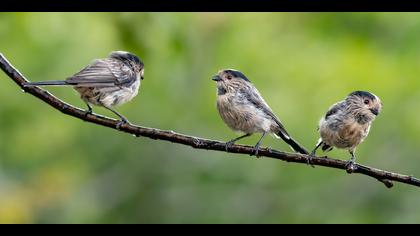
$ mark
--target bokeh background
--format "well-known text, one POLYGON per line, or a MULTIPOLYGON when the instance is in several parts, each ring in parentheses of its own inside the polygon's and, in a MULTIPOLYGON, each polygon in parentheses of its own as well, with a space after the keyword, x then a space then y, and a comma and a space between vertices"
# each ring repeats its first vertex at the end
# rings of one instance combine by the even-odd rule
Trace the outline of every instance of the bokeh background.
MULTIPOLYGON (((420 177, 419 141, 420 137, 420 14, 414 13, 120 13, 0 13, 0 51, 26 76, 32 81, 65 79, 96 58, 106 57, 111 50, 126 50, 137 54, 145 63, 145 77, 139 94, 133 101, 117 109, 134 123, 213 139, 228 140, 238 135, 226 128, 215 108, 216 88, 210 77, 222 68, 236 68, 245 73, 254 83, 293 136, 310 150, 319 138, 316 129, 319 119, 331 105, 354 90, 368 90, 380 96, 384 104, 383 112, 374 123, 369 138, 358 148, 358 161, 363 164, 420 177)), ((400 183, 390 190, 376 180, 360 175, 348 175, 343 171, 319 167, 315 168, 276 160, 194 149, 185 146, 131 136, 65 116, 34 97, 24 93, 1 71, 0 79, 0 223, 420 223, 420 190, 400 183)), ((56 96, 79 107, 85 107, 75 91, 69 88, 47 88, 56 96)), ((263 143, 273 148, 290 151, 282 142, 269 137, 263 143)), ((349 159, 347 151, 333 150, 329 156, 342 159, 349 159)), ((253 145, 259 138, 255 136, 241 143, 253 145)), ((107 110, 96 108, 97 113, 112 116, 107 110)))

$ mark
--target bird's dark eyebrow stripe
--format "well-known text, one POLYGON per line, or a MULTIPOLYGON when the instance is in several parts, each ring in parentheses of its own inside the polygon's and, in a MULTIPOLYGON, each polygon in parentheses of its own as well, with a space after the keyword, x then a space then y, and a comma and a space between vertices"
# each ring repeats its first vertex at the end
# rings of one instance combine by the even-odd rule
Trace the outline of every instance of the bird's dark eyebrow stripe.
POLYGON ((366 97, 372 100, 374 100, 377 98, 372 94, 371 93, 364 91, 355 91, 350 94, 349 95, 349 96, 353 96, 366 97))
POLYGON ((234 76, 235 77, 241 78, 246 81, 251 82, 244 74, 238 71, 234 70, 226 70, 226 72, 227 72, 234 76))

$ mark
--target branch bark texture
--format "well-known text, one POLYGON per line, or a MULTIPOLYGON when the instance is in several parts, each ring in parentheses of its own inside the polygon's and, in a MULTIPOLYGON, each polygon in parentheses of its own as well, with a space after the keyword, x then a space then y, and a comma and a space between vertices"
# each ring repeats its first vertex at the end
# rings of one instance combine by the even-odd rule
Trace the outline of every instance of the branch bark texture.
MULTIPOLYGON (((23 84, 29 81, 0 53, 0 67, 6 74, 11 79, 24 91, 34 96, 65 114, 94 124, 103 126, 140 137, 145 137, 157 140, 162 140, 192 147, 196 149, 200 149, 227 152, 232 153, 253 155, 254 151, 253 146, 237 145, 232 145, 226 150, 225 142, 201 138, 178 133, 171 131, 145 127, 128 124, 119 125, 117 120, 94 114, 86 114, 86 112, 63 101, 54 96, 46 90, 36 87, 24 87, 23 84)), ((383 183, 389 188, 393 186, 393 181, 403 183, 420 187, 420 180, 412 176, 395 173, 366 166, 356 164, 353 173, 357 173, 372 177, 383 183)), ((284 152, 267 148, 262 148, 259 152, 259 156, 272 158, 288 162, 307 164, 307 155, 284 152)), ((311 160, 313 165, 321 166, 338 169, 346 170, 346 161, 323 157, 315 157, 311 160)))

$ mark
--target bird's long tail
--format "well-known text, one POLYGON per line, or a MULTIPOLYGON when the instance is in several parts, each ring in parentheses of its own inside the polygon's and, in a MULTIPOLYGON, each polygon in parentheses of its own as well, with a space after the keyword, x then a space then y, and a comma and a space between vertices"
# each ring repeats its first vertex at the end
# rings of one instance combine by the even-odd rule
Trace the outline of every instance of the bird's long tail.
POLYGON ((284 133, 280 131, 276 134, 282 139, 295 151, 302 154, 309 154, 309 152, 301 145, 289 136, 284 135, 284 133))
POLYGON ((40 82, 29 82, 24 84, 25 87, 43 86, 57 86, 70 85, 65 81, 44 81, 40 82))

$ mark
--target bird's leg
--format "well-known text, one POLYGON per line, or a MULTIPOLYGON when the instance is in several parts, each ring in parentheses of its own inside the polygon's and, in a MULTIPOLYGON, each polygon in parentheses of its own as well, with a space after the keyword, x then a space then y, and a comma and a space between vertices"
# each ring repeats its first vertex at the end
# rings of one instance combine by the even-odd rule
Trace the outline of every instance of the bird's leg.
POLYGON ((255 156, 258 158, 259 158, 258 154, 260 146, 262 142, 262 141, 266 135, 266 132, 264 132, 262 136, 258 142, 255 146, 254 148, 255 152, 255 156))
POLYGON ((316 146, 308 156, 307 159, 307 164, 312 166, 314 169, 314 165, 312 163, 312 158, 315 157, 316 152, 317 150, 323 143, 322 139, 320 139, 316 146))
POLYGON ((229 141, 225 144, 226 151, 228 151, 228 150, 235 142, 244 138, 247 137, 251 136, 253 134, 248 134, 250 133, 246 134, 237 138, 233 139, 229 141))
POLYGON ((85 104, 86 104, 88 108, 85 112, 84 118, 85 116, 85 119, 88 115, 93 113, 93 109, 92 108, 88 102, 85 102, 85 104))
POLYGON ((120 118, 120 120, 117 124, 117 129, 118 129, 122 126, 120 125, 126 124, 130 124, 128 120, 122 115, 113 109, 109 107, 105 106, 104 107, 112 112, 120 118))
POLYGON ((347 172, 350 173, 352 173, 355 169, 355 162, 356 160, 355 151, 356 150, 353 149, 349 150, 350 155, 351 153, 351 158, 347 163, 345 167, 347 168, 347 172))

